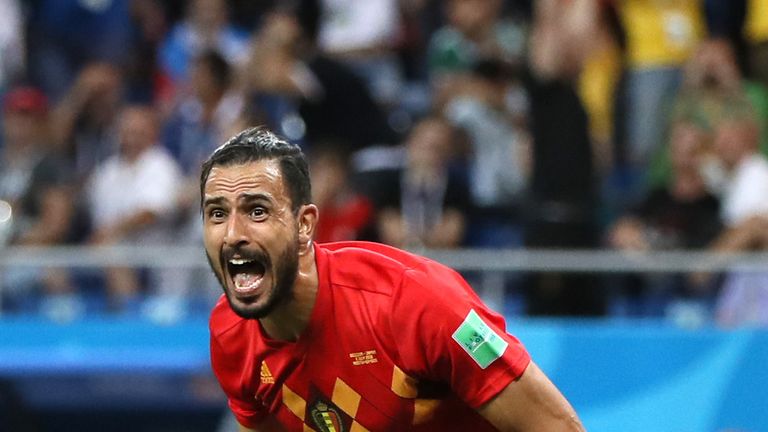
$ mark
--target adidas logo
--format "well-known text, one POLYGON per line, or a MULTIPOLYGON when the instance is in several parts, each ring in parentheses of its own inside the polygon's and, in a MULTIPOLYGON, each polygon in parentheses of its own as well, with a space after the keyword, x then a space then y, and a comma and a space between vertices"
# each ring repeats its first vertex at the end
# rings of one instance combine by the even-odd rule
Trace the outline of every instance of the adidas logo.
POLYGON ((263 384, 274 384, 274 378, 270 371, 265 362, 262 362, 261 365, 260 377, 262 385, 263 384))

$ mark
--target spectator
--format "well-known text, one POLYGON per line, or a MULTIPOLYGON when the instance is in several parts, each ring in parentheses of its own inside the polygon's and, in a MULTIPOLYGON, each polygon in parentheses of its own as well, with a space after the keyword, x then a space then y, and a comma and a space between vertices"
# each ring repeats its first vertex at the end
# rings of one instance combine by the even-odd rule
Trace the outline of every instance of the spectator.
POLYGON ((440 106, 451 97, 452 89, 475 64, 480 59, 495 59, 518 66, 524 63, 526 34, 524 26, 520 23, 502 18, 503 4, 502 0, 449 0, 445 5, 447 24, 432 35, 427 50, 427 61, 436 104, 440 106))
MULTIPOLYGON (((671 182, 666 186, 654 188, 635 208, 615 222, 608 232, 608 241, 611 247, 626 251, 650 252, 660 250, 704 249, 720 234, 719 200, 708 191, 700 172, 701 161, 710 144, 711 131, 683 118, 675 122, 671 129, 669 150, 672 167, 671 182)), ((627 283, 625 295, 633 298, 632 305, 637 307, 629 313, 648 316, 664 312, 661 308, 665 307, 670 295, 677 297, 700 297, 701 290, 682 274, 669 277, 622 278, 627 283)))
POLYGON ((21 9, 18 0, 7 0, 0 3, 0 94, 12 83, 19 77, 24 70, 25 62, 25 41, 23 35, 23 23, 21 9))
POLYGON ((710 39, 701 43, 685 66, 682 85, 676 96, 671 116, 696 116, 708 123, 711 128, 722 117, 723 101, 728 99, 745 97, 742 77, 738 69, 733 51, 729 43, 722 39, 710 39))
POLYGON ((377 102, 386 106, 393 106, 398 100, 403 85, 401 67, 394 50, 400 31, 399 0, 320 0, 321 12, 318 33, 318 48, 326 54, 348 66, 364 79, 372 95, 377 102))
POLYGON ((314 146, 309 158, 313 200, 323 212, 323 216, 317 223, 315 240, 322 243, 328 242, 365 239, 370 236, 374 218, 374 210, 373 205, 367 197, 356 191, 351 181, 348 155, 333 144, 327 143, 320 143, 314 146))
POLYGON ((127 62, 129 54, 133 49, 131 42, 130 0, 89 1, 73 0, 41 0, 27 3, 29 7, 28 35, 30 76, 52 100, 58 103, 72 85, 80 71, 90 63, 107 63, 121 67, 127 62))
POLYGON ((168 20, 165 7, 166 2, 162 0, 131 0, 130 8, 131 28, 131 44, 127 63, 123 69, 125 73, 126 88, 126 99, 134 103, 157 103, 164 115, 172 102, 173 92, 172 84, 169 77, 164 74, 160 66, 158 55, 159 47, 167 32, 168 20))
MULTIPOLYGON (((145 106, 129 106, 122 109, 119 115, 119 152, 98 166, 90 180, 87 191, 91 216, 95 229, 90 240, 93 245, 143 245, 163 243, 172 240, 172 231, 169 225, 181 182, 179 169, 173 159, 158 143, 159 126, 157 117, 152 108, 145 106)), ((107 292, 111 307, 117 310, 132 306, 141 287, 139 275, 133 269, 116 267, 108 269, 106 274, 107 292)), ((170 290, 173 282, 169 273, 159 271, 152 274, 151 287, 161 292, 170 290)))
MULTIPOLYGON (((3 103, 3 119, 2 130, 3 146, 0 155, 0 199, 11 205, 13 221, 12 231, 6 240, 15 245, 38 246, 58 245, 70 241, 75 211, 74 201, 75 191, 70 167, 66 159, 56 152, 51 140, 47 97, 39 90, 31 87, 15 87, 6 94, 3 103)), ((72 289, 67 273, 60 269, 10 269, 5 275, 3 282, 5 292, 11 291, 22 295, 37 291, 54 294, 61 298, 71 295, 72 289)))
POLYGON ((194 0, 188 3, 184 19, 172 28, 159 48, 160 63, 163 71, 170 77, 172 82, 178 85, 186 81, 189 77, 189 69, 192 61, 204 52, 212 50, 217 52, 231 64, 239 64, 245 62, 248 42, 248 34, 236 28, 229 23, 227 4, 224 0, 194 0))
POLYGON ((469 205, 466 186, 461 177, 449 169, 451 160, 456 151, 456 130, 449 122, 439 117, 427 117, 416 124, 406 140, 406 160, 402 169, 388 173, 383 173, 381 185, 386 188, 378 216, 378 230, 381 241, 399 247, 456 248, 463 243, 466 224, 466 215, 469 205))
POLYGON ((626 192, 638 197, 646 189, 645 170, 661 144, 672 96, 676 93, 682 78, 682 68, 706 33, 703 0, 686 0, 676 1, 612 0, 626 37, 625 58, 626 69, 623 86, 624 101, 622 101, 625 125, 624 152, 629 174, 632 179, 626 192))
MULTIPOLYGON (((699 111, 695 114, 707 118, 711 122, 715 122, 721 114, 723 98, 745 98, 749 101, 756 112, 758 124, 761 132, 766 130, 768 115, 768 89, 759 83, 745 78, 739 70, 734 49, 731 43, 724 39, 708 39, 700 44, 694 55, 686 65, 684 72, 683 85, 676 99, 673 115, 681 111, 699 111)), ((763 136, 760 145, 763 152, 768 154, 768 136, 763 136)))
POLYGON ((248 63, 244 71, 245 91, 265 112, 269 124, 289 139, 301 142, 308 147, 315 142, 332 141, 344 146, 347 152, 375 145, 395 143, 395 137, 387 122, 384 111, 374 101, 363 80, 343 64, 330 58, 317 50, 316 41, 319 13, 315 3, 311 1, 298 6, 278 5, 266 18, 252 45, 248 63), (350 122, 349 117, 353 112, 355 121, 350 122))
POLYGON ((502 61, 491 59, 479 61, 474 67, 471 74, 459 89, 454 90, 455 95, 445 107, 445 115, 452 123, 466 132, 469 144, 469 166, 470 194, 473 211, 468 240, 472 246, 520 246, 519 216, 516 211, 522 197, 527 189, 531 167, 531 150, 526 130, 515 123, 513 115, 507 108, 505 96, 509 87, 515 84, 516 77, 502 61))
POLYGON ((120 70, 116 66, 105 63, 91 63, 82 70, 73 85, 55 108, 54 120, 55 135, 64 151, 74 161, 76 177, 81 181, 88 177, 94 168, 117 150, 116 133, 117 115, 122 104, 123 90, 123 81, 120 70))
POLYGON ((768 87, 768 0, 747 0, 747 10, 746 21, 744 25, 744 33, 747 43, 747 47, 749 67, 749 77, 767 87, 768 87))
POLYGON ((189 79, 186 84, 185 88, 165 125, 163 143, 178 162, 185 175, 193 177, 198 182, 197 176, 201 162, 224 140, 225 134, 236 121, 243 108, 243 98, 232 89, 233 73, 229 64, 221 55, 214 51, 206 51, 192 62, 189 79))
MULTIPOLYGON (((597 246, 599 239, 596 218, 596 180, 586 114, 574 87, 591 39, 592 20, 596 15, 582 9, 596 6, 595 2, 573 2, 557 0, 536 1, 529 48, 530 71, 525 81, 530 103, 529 114, 533 164, 524 224, 524 245, 533 248, 592 248, 597 246)), ((593 275, 551 273, 533 274, 527 284, 527 312, 536 315, 601 315, 605 309, 605 297, 593 275)))
MULTIPOLYGON (((751 106, 742 100, 731 101, 724 111, 726 116, 716 125, 713 149, 716 163, 707 171, 710 188, 722 194, 722 204, 721 215, 725 228, 710 248, 718 252, 734 252, 768 248, 768 202, 765 198, 768 194, 768 159, 758 151, 759 131, 751 106)), ((768 292, 765 288, 766 273, 742 272, 735 269, 726 275, 718 301, 716 312, 718 320, 723 325, 735 325, 747 323, 767 325, 765 309, 768 304, 768 292)))

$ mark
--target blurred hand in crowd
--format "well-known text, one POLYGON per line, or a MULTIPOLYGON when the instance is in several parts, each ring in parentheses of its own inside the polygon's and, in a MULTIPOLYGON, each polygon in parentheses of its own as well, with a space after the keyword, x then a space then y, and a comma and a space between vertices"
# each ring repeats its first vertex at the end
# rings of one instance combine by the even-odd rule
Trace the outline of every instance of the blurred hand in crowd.
POLYGON ((700 44, 698 48, 684 69, 684 85, 688 88, 709 89, 730 92, 739 92, 741 87, 741 77, 736 60, 735 54, 731 45, 726 39, 711 39, 700 44))
POLYGON ((299 59, 301 30, 296 18, 286 13, 274 12, 265 18, 264 24, 252 41, 250 55, 243 72, 247 88, 257 91, 294 93, 299 90, 292 79, 299 59))

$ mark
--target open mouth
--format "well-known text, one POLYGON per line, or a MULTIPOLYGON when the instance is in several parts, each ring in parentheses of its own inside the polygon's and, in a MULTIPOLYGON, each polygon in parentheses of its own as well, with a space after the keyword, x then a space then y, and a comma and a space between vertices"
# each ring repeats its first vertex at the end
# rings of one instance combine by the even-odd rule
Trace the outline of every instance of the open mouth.
POLYGON ((266 271, 266 267, 261 261, 256 259, 234 258, 230 258, 227 262, 227 269, 234 285, 234 291, 239 296, 246 297, 255 294, 260 286, 266 271))

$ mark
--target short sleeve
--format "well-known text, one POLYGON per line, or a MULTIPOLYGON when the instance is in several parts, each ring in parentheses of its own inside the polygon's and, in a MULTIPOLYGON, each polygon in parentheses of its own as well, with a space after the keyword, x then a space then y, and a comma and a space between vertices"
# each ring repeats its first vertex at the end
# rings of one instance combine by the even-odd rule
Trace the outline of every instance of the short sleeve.
POLYGON ((263 409, 254 401, 252 396, 248 397, 240 384, 240 380, 242 375, 240 368, 241 363, 237 360, 239 356, 232 356, 225 354, 220 343, 213 335, 210 340, 211 364, 214 373, 218 381, 228 400, 228 406, 240 424, 249 428, 253 428, 266 417, 267 412, 263 409))
POLYGON ((391 325, 404 371, 415 378, 447 383, 455 394, 472 408, 477 408, 490 400, 524 372, 530 361, 530 356, 520 342, 506 331, 503 317, 488 308, 458 273, 441 265, 426 265, 423 269, 406 271, 401 285, 396 293, 391 319, 391 325))
POLYGON ((145 210, 163 214, 173 209, 173 205, 181 183, 181 175, 178 167, 170 155, 164 149, 153 149, 153 158, 146 161, 136 181, 136 189, 142 192, 137 196, 136 204, 140 210, 145 210))

